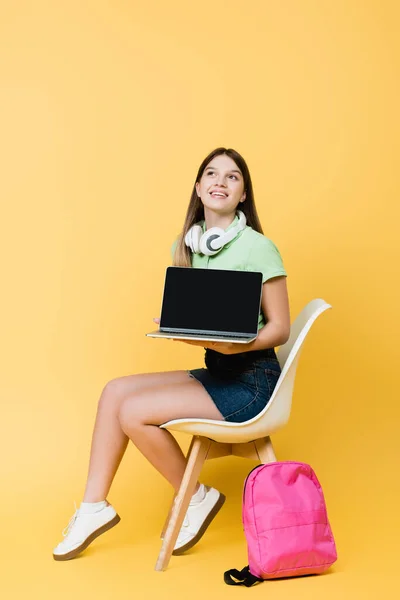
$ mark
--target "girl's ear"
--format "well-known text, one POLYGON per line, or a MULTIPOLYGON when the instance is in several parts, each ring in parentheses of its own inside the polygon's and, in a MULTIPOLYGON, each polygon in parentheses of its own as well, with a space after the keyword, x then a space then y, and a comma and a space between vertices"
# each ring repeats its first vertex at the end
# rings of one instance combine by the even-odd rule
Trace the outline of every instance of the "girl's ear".
POLYGON ((200 187, 198 182, 197 181, 195 185, 197 196, 199 196, 199 187, 200 187))

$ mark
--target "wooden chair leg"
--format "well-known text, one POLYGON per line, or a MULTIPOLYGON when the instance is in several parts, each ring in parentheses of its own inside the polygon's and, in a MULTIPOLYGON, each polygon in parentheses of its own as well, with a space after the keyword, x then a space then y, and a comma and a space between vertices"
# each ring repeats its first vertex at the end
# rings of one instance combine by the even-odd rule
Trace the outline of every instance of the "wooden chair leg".
POLYGON ((268 437, 262 438, 254 441, 255 448, 261 463, 268 463, 277 461, 271 440, 269 436, 268 437))
POLYGON ((177 494, 175 493, 172 500, 168 514, 168 515, 165 521, 160 537, 162 539, 164 539, 167 528, 169 521, 170 520, 174 505, 177 494))
MULTIPOLYGON (((165 536, 165 535, 169 521, 170 520, 174 505, 176 497, 177 497, 177 493, 175 493, 172 500, 168 514, 168 515, 164 523, 164 524, 160 537, 162 540, 165 536)), ((192 450, 195 437, 193 436, 186 455, 186 459, 188 462, 188 459, 192 450)))
POLYGON ((156 571, 161 571, 166 569, 168 565, 191 498, 193 494, 195 486, 208 453, 211 443, 210 439, 198 436, 194 436, 189 456, 188 455, 187 464, 180 488, 172 507, 170 519, 166 528, 165 535, 155 568, 156 571))

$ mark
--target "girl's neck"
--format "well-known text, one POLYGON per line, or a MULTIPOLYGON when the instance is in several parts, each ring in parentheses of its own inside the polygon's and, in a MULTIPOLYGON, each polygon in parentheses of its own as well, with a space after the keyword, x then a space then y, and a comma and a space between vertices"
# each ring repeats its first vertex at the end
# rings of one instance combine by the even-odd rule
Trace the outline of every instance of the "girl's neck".
POLYGON ((236 211, 230 214, 225 215, 221 215, 211 211, 205 207, 204 210, 206 230, 210 229, 212 227, 218 227, 222 229, 227 229, 234 219, 236 215, 236 211))

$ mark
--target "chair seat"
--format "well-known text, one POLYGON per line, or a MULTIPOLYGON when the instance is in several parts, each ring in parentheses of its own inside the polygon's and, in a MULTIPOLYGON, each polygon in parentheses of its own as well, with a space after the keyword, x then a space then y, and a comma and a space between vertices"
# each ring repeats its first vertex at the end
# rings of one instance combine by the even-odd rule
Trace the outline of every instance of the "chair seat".
POLYGON ((215 441, 223 443, 246 443, 262 437, 268 436, 282 427, 285 423, 270 422, 269 424, 267 419, 261 420, 257 417, 246 422, 238 423, 205 419, 192 418, 188 419, 178 419, 170 421, 159 427, 173 431, 180 432, 206 437, 215 441))

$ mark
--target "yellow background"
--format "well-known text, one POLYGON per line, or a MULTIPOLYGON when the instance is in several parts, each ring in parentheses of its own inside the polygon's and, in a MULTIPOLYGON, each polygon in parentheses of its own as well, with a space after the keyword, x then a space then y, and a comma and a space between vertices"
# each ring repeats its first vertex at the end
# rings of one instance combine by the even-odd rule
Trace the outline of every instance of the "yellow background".
POLYGON ((399 394, 398 390, 399 282, 399 3, 395 1, 204 1, 192 3, 181 0, 137 2, 119 0, 7 2, 0 3, 1 379, 1 591, 4 598, 80 598, 153 597, 178 598, 233 597, 236 592, 222 582, 223 571, 248 564, 240 513, 243 480, 254 464, 233 457, 207 463, 202 480, 226 492, 227 503, 201 543, 184 557, 173 557, 166 573, 153 571, 159 548, 158 535, 171 498, 171 489, 130 444, 109 496, 122 518, 121 524, 98 540, 78 560, 54 563, 51 553, 82 495, 98 395, 109 378, 131 373, 202 366, 203 350, 144 337, 159 314, 165 267, 170 263, 170 246, 181 227, 198 166, 211 149, 221 145, 237 149, 248 161, 264 233, 278 245, 287 268, 292 320, 311 298, 321 297, 334 306, 313 327, 300 358, 291 422, 273 438, 278 458, 308 461, 315 469, 324 490, 340 559, 328 574, 319 577, 265 583, 249 592, 254 597, 295 598, 398 598, 399 474, 399 394))

